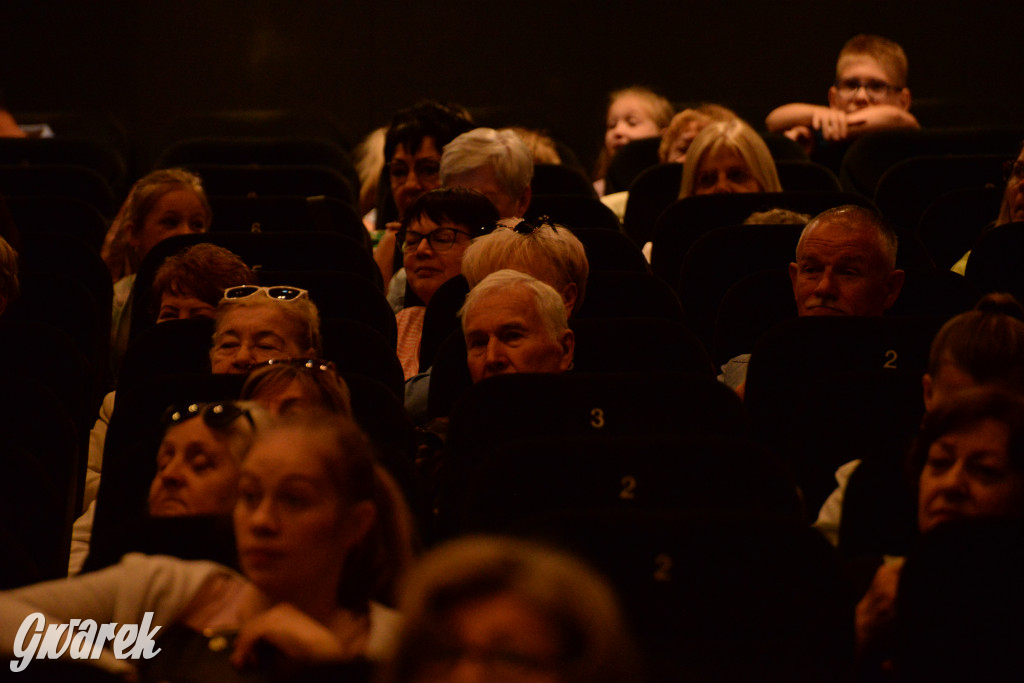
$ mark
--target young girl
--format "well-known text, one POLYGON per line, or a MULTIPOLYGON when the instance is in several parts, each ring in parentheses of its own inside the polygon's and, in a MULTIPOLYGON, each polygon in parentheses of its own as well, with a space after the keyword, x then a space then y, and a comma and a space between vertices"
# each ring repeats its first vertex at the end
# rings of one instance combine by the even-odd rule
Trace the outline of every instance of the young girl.
POLYGON ((129 339, 131 308, 131 292, 137 271, 143 259, 156 244, 173 235, 206 232, 213 216, 200 180, 197 176, 183 169, 163 169, 152 172, 136 182, 109 230, 102 251, 102 256, 115 282, 112 314, 111 355, 114 368, 118 367, 129 339))
POLYGON ((235 680, 232 669, 272 670, 283 663, 333 662, 381 656, 394 628, 395 614, 378 602, 392 602, 395 579, 411 559, 411 520, 395 484, 373 460, 367 437, 348 418, 335 415, 281 422, 259 433, 241 465, 234 525, 241 574, 212 562, 129 554, 117 565, 72 579, 53 581, 0 594, 0 645, 11 656, 17 629, 30 614, 43 612, 49 625, 90 618, 100 623, 139 624, 147 617, 155 627, 156 657, 133 662, 115 659, 108 643, 99 659, 80 662, 123 673, 138 665, 140 680, 235 680))
POLYGON ((605 178, 611 158, 630 141, 644 138, 660 136, 669 124, 674 112, 672 105, 667 99, 642 86, 632 86, 611 93, 606 121, 605 144, 597 163, 594 186, 600 196, 605 195, 605 178))

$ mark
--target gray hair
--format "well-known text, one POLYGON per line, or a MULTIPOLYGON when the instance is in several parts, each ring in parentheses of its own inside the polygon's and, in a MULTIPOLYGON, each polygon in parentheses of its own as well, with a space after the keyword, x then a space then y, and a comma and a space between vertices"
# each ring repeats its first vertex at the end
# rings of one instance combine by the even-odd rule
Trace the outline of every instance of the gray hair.
POLYGON ((510 130, 499 131, 491 128, 477 128, 460 135, 444 146, 440 167, 440 178, 442 186, 448 187, 450 178, 472 172, 484 166, 492 166, 496 178, 504 193, 514 200, 519 200, 530 184, 533 174, 533 160, 529 149, 520 137, 510 130))
POLYGON ((829 209, 812 218, 807 224, 802 232, 797 247, 798 254, 805 234, 819 223, 826 222, 839 225, 850 231, 865 228, 874 231, 879 250, 889 270, 895 269, 898 243, 897 234, 888 222, 878 213, 870 208, 850 204, 829 209))
POLYGON ((288 320, 294 323, 301 332, 303 338, 295 340, 299 346, 313 348, 317 356, 323 355, 323 343, 320 328, 320 317, 316 305, 307 297, 300 297, 292 300, 284 301, 262 296, 253 296, 240 299, 221 299, 215 311, 215 327, 212 341, 216 343, 217 334, 224 318, 230 311, 245 307, 255 307, 276 308, 281 311, 288 320))
POLYGON ((551 337, 557 340, 560 334, 568 328, 568 320, 564 302, 560 294, 551 286, 526 273, 510 269, 504 269, 492 273, 471 289, 457 315, 461 320, 464 333, 468 311, 480 300, 500 291, 524 290, 531 296, 538 313, 551 337))

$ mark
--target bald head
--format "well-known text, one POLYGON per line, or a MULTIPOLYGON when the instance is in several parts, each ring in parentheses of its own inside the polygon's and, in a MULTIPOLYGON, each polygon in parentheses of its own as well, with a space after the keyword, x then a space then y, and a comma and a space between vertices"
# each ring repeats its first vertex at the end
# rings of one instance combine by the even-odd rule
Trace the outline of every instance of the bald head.
POLYGON ((796 260, 789 268, 799 316, 879 316, 896 302, 904 280, 904 271, 895 269, 897 241, 895 234, 876 213, 862 207, 849 205, 828 210, 813 218, 802 232, 796 251, 796 260))

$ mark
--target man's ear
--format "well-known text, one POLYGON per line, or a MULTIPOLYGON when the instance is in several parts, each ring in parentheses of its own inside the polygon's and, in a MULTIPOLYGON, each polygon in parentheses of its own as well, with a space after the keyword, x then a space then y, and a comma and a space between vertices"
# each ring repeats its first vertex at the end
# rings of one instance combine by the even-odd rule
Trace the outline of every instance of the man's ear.
POLYGON ((829 107, 835 109, 839 109, 839 97, 838 90, 834 85, 829 88, 828 97, 829 107))
POLYGON ((571 317, 575 309, 576 303, 578 296, 578 289, 576 283, 570 282, 565 285, 560 292, 567 312, 567 317, 571 317))
POLYGON ((904 87, 897 95, 898 99, 898 104, 904 111, 909 111, 911 104, 911 93, 908 88, 904 87))
POLYGON ((570 329, 566 329, 559 335, 558 342, 562 349, 562 357, 560 366, 563 371, 570 368, 573 360, 575 343, 574 336, 574 332, 570 329))
POLYGON ((887 289, 884 310, 887 310, 894 305, 900 293, 905 280, 905 271, 898 269, 891 272, 887 277, 886 285, 887 289))
POLYGON ((532 187, 527 186, 516 204, 515 208, 517 217, 524 217, 532 199, 532 187))
POLYGON ((798 265, 794 262, 791 262, 788 269, 792 287, 794 298, 795 300, 796 298, 797 280, 799 269, 798 265))

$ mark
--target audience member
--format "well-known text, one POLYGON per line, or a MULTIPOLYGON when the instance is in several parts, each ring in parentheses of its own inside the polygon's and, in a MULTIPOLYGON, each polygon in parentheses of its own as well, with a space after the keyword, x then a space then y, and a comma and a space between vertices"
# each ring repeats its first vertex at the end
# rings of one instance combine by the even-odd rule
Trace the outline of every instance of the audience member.
MULTIPOLYGON (((1015 161, 1011 163, 1007 176, 1007 182, 998 216, 992 227, 996 227, 1010 223, 1024 221, 1024 144, 1015 161)), ((971 252, 969 251, 950 269, 954 272, 963 275, 971 252)))
POLYGON ((378 195, 384 163, 384 146, 387 127, 380 127, 369 133, 355 149, 355 163, 360 182, 359 199, 359 210, 367 229, 373 231, 376 227, 376 208, 378 204, 378 195))
POLYGON ((272 359, 319 357, 322 352, 319 314, 307 291, 299 288, 284 286, 266 287, 242 285, 226 289, 216 311, 214 332, 210 351, 211 369, 214 374, 246 374, 256 365, 272 359))
POLYGON ((424 557, 404 585, 400 605, 404 619, 393 658, 387 663, 382 680, 387 683, 424 683, 430 681, 487 681, 572 683, 621 682, 638 680, 640 672, 633 643, 612 590, 606 580, 578 560, 558 551, 509 538, 469 537, 446 544, 424 557))
MULTIPOLYGON (((932 341, 926 371, 922 377, 923 403, 927 413, 959 392, 984 386, 994 386, 1024 394, 1024 307, 1009 294, 993 293, 981 298, 974 310, 959 314, 945 323, 932 341)), ((849 480, 861 461, 854 460, 840 467, 836 473, 837 487, 822 507, 814 526, 837 546, 845 490, 849 480)))
POLYGON ((234 669, 269 671, 283 663, 335 662, 364 657, 378 658, 388 649, 396 615, 379 602, 391 602, 395 580, 412 558, 410 515, 394 483, 373 460, 367 438, 349 419, 336 417, 284 422, 260 431, 242 463, 234 525, 242 576, 215 563, 129 553, 118 565, 69 580, 53 581, 0 594, 0 646, 12 657, 17 628, 33 613, 42 612, 49 623, 67 623, 72 619, 130 624, 151 623, 159 653, 150 660, 115 660, 109 642, 98 660, 86 659, 83 663, 130 675, 149 680, 175 680, 206 672, 211 681, 235 677, 234 669))
POLYGON ((398 355, 407 379, 419 372, 419 349, 426 306, 440 286, 460 272, 464 254, 473 239, 491 229, 498 218, 498 212, 488 199, 474 189, 444 188, 425 193, 410 206, 403 220, 398 239, 404 255, 404 269, 407 275, 407 289, 410 294, 403 301, 403 308, 396 314, 398 330, 398 355))
POLYGON ((385 233, 381 236, 374 253, 386 288, 394 272, 396 241, 395 237, 407 210, 422 193, 440 187, 440 164, 442 149, 456 136, 473 128, 468 113, 459 107, 430 101, 423 101, 409 108, 399 111, 392 120, 385 136, 384 151, 385 166, 390 183, 391 195, 397 216, 384 211, 384 202, 378 202, 377 228, 379 232, 383 221, 385 233))
MULTIPOLYGON (((979 387, 965 390, 944 400, 925 416, 919 436, 910 453, 910 465, 917 484, 919 531, 928 533, 948 523, 968 519, 1024 519, 1024 396, 990 387, 979 387)), ((888 637, 893 617, 903 559, 899 558, 880 567, 867 593, 857 606, 856 619, 859 649, 872 652, 888 637)))
POLYGON ((463 258, 462 271, 472 289, 491 273, 507 268, 527 273, 553 287, 561 296, 565 304, 567 315, 571 317, 582 303, 585 296, 589 267, 584 247, 577 237, 566 227, 546 222, 536 225, 521 220, 512 227, 503 226, 476 240, 469 246, 463 258))
POLYGON ((135 183, 128 197, 107 233, 102 255, 115 281, 112 315, 111 352, 113 367, 118 368, 129 338, 131 313, 131 294, 137 269, 150 249, 162 240, 174 235, 206 232, 213 216, 199 177, 183 169, 165 169, 152 172, 135 183))
POLYGON ((744 220, 744 224, 753 225, 806 225, 812 218, 810 215, 782 208, 775 208, 764 211, 760 211, 752 213, 744 220))
POLYGON ((237 255, 222 247, 209 243, 200 243, 186 248, 165 260, 154 275, 151 301, 156 322, 197 318, 213 318, 218 304, 226 288, 237 285, 257 285, 256 275, 237 255))
POLYGON ((597 163, 594 186, 599 196, 605 195, 605 175, 611 160, 619 150, 631 141, 646 138, 660 136, 669 124, 675 110, 668 100, 645 87, 639 85, 611 92, 606 117, 606 128, 604 144, 597 163))
POLYGON ((19 268, 19 257, 17 252, 5 238, 0 237, 0 315, 20 296, 20 286, 18 274, 19 268))
POLYGON ((737 118, 736 114, 727 108, 716 104, 705 103, 693 108, 685 109, 674 116, 663 134, 661 143, 659 147, 659 160, 663 163, 684 163, 690 146, 701 130, 711 123, 718 121, 727 121, 737 118))
POLYGON ((910 113, 911 97, 907 84, 907 59, 903 50, 897 43, 879 36, 860 34, 848 40, 840 52, 836 67, 836 79, 828 92, 828 107, 798 102, 784 105, 772 111, 765 120, 769 132, 782 132, 791 139, 801 144, 808 153, 813 153, 821 146, 851 140, 871 131, 892 128, 920 128, 916 118, 910 113))
POLYGON ((240 394, 241 399, 259 403, 276 416, 305 412, 315 409, 352 418, 351 396, 348 386, 343 378, 339 376, 333 362, 320 359, 271 359, 249 372, 240 394))
POLYGON ((440 170, 441 186, 448 188, 463 188, 478 191, 492 202, 502 218, 513 218, 523 216, 529 205, 531 197, 530 183, 533 175, 533 163, 530 151, 520 137, 511 130, 499 131, 489 128, 477 128, 458 136, 445 146, 441 159, 440 170))
POLYGON ((565 304, 555 289, 530 275, 516 270, 504 269, 490 274, 472 288, 459 314, 467 349, 467 364, 474 382, 499 374, 518 373, 559 373, 571 369, 574 349, 574 335, 568 324, 565 304))
POLYGON ((774 161, 763 139, 750 126, 740 119, 711 122, 703 128, 690 145, 687 154, 688 163, 684 164, 679 198, 683 198, 695 195, 731 193, 778 192, 782 190, 774 161))
POLYGON ((554 140, 546 131, 530 129, 517 126, 500 129, 499 132, 510 131, 516 134, 523 141, 530 153, 534 165, 539 164, 559 165, 563 163, 554 140))
MULTIPOLYGON (((802 231, 796 250, 796 261, 788 265, 798 316, 880 316, 894 304, 902 288, 905 272, 895 268, 897 243, 896 235, 878 214, 862 207, 847 205, 827 210, 813 218, 802 231)), ((730 360, 722 369, 721 380, 742 395, 750 354, 743 354, 730 360)))
POLYGON ((152 517, 195 515, 227 515, 234 507, 242 457, 249 448, 255 435, 256 427, 249 405, 230 403, 194 404, 169 408, 163 419, 166 429, 156 456, 157 470, 149 489, 148 510, 152 517))

